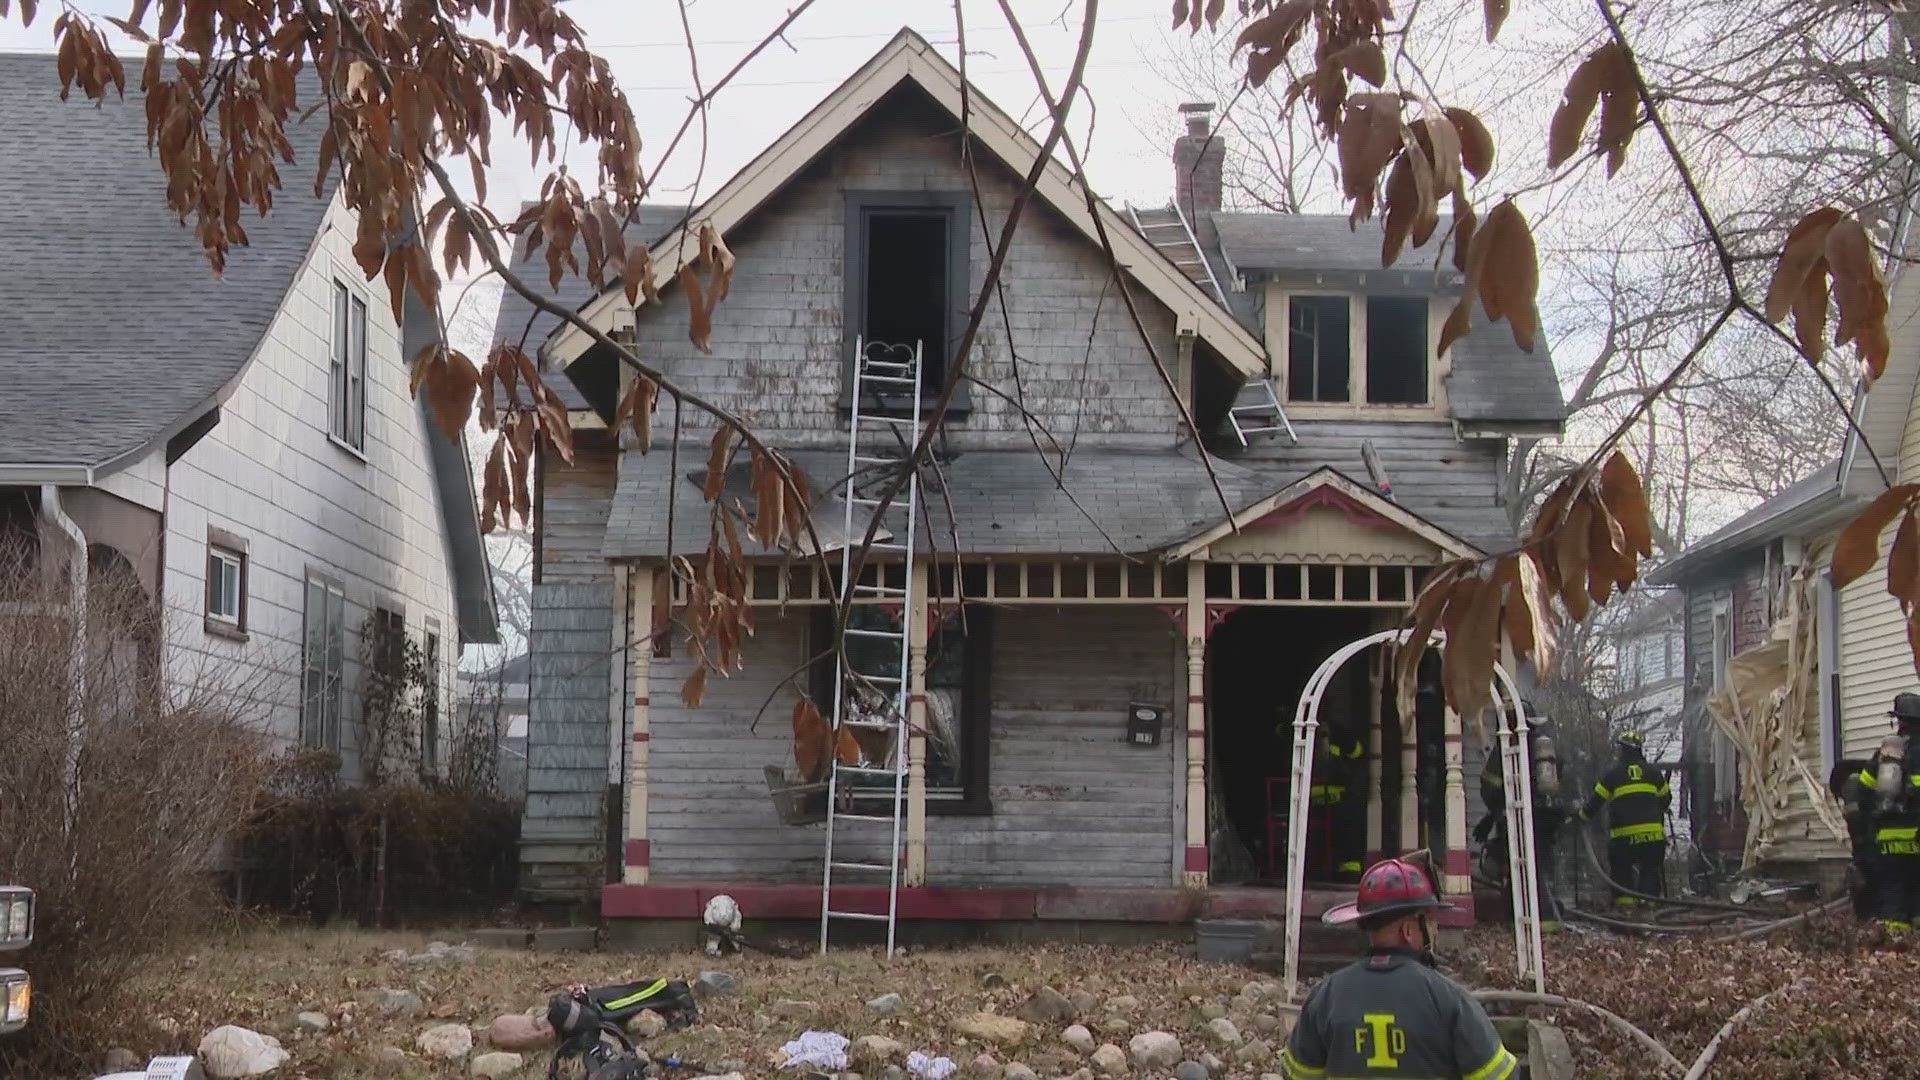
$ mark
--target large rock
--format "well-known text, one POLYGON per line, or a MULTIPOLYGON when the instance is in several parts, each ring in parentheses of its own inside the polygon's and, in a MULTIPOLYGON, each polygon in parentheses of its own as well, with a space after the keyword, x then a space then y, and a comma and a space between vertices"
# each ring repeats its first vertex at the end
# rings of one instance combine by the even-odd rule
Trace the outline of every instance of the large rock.
POLYGON ((1209 1038, 1220 1046, 1231 1047, 1240 1045, 1243 1040, 1241 1034, 1231 1020, 1223 1017, 1214 1019, 1209 1022, 1206 1029, 1209 1038))
POLYGON ((208 1075, 216 1080, 225 1080, 263 1075, 276 1069, 287 1061, 289 1056, 276 1038, 236 1026, 227 1025, 215 1029, 202 1040, 198 1049, 199 1063, 208 1075))
POLYGON ((521 1014, 505 1014, 496 1018, 489 1027, 486 1040, 492 1048, 511 1051, 542 1049, 554 1043, 555 1033, 544 1016, 529 1016, 521 1014))
POLYGON ((1066 1023, 1075 1019, 1078 1013, 1072 1002, 1064 995, 1050 986, 1043 986, 1021 1008, 1020 1017, 1035 1024, 1050 1025, 1066 1023))
POLYGON ((443 1024, 427 1029, 416 1038, 416 1047, 427 1057, 440 1060, 457 1061, 464 1059, 473 1049, 473 1033, 465 1024, 443 1024))
POLYGON ((1001 1071, 1001 1064, 991 1053, 980 1053, 973 1061, 970 1066, 971 1074, 978 1077, 995 1078, 999 1076, 1001 1071))
POLYGON ((656 1011, 647 1008, 629 1020, 626 1026, 629 1033, 643 1039, 651 1039, 657 1037, 667 1029, 667 1020, 656 1011))
POLYGON ((1203 1020, 1211 1021, 1228 1015, 1228 1008, 1217 1001, 1208 1001, 1200 1005, 1198 1011, 1203 1020))
POLYGON ((1088 1016, 1100 1005, 1097 996, 1083 989, 1076 989, 1069 992, 1067 996, 1074 1009, 1077 1016, 1088 1016))
POLYGON ((418 1015, 424 1008, 424 1002, 418 994, 410 990, 383 988, 375 992, 373 1004, 376 1010, 383 1016, 389 1018, 404 1018, 418 1015))
POLYGON ((1274 1052, 1263 1040, 1255 1039, 1238 1048, 1233 1055, 1237 1062, 1256 1066, 1272 1062, 1274 1052))
POLYGON ((1123 995, 1112 999, 1109 1003, 1110 1007, 1118 1011, 1129 1012, 1139 1009, 1141 1004, 1138 998, 1131 995, 1123 995))
POLYGON ((694 989, 703 994, 713 996, 724 996, 734 994, 738 989, 738 977, 724 971, 710 970, 700 972, 693 985, 694 989))
POLYGON ((1196 1061, 1184 1061, 1177 1066, 1174 1072, 1175 1080, 1209 1080, 1210 1073, 1205 1065, 1196 1061))
POLYGON ((883 1065, 892 1062, 905 1054, 906 1048, 903 1044, 893 1039, 879 1035, 868 1035, 860 1038, 853 1044, 851 1056, 853 1060, 862 1064, 875 1065, 883 1065))
POLYGON ((883 1015, 889 1015, 899 1011, 905 1006, 904 998, 899 993, 886 993, 871 999, 866 1002, 867 1007, 874 1012, 883 1015))
POLYGON ((325 1013, 314 1011, 304 1011, 297 1014, 295 1020, 296 1026, 305 1030, 315 1032, 324 1032, 330 1028, 331 1022, 325 1013))
POLYGON ((790 999, 780 999, 773 1004, 768 1012, 776 1018, 787 1020, 801 1020, 811 1015, 818 1009, 814 1002, 790 999))
POLYGON ((1132 1028, 1131 1022, 1121 1016, 1110 1016, 1100 1021, 1098 1027, 1101 1032, 1108 1035, 1126 1035, 1132 1028))
POLYGON ((1254 1016, 1251 1022, 1252 1030, 1258 1035, 1268 1037, 1283 1035, 1289 1028, 1289 1023, 1281 1018, 1265 1013, 1254 1016))
POLYGON ((520 1054, 506 1052, 491 1052, 474 1058, 470 1066, 470 1075, 488 1080, 500 1080, 521 1069, 525 1061, 520 1054))
POLYGON ((954 1029, 959 1034, 997 1046, 1018 1046, 1028 1037, 1029 1025, 1024 1021, 1016 1018, 981 1012, 955 1022, 954 1029))
POLYGON ((1018 1062, 1006 1064, 1002 1072, 1002 1080, 1038 1080, 1038 1076, 1034 1069, 1025 1064, 1018 1062))
POLYGON ((1093 1035, 1088 1028, 1079 1024, 1074 1024, 1066 1029, 1062 1035, 1062 1041, 1083 1056, 1091 1054, 1097 1045, 1093 1035))
POLYGON ((1173 1035, 1163 1031, 1149 1031, 1135 1036, 1130 1042, 1129 1048, 1136 1065, 1145 1070, 1170 1070, 1184 1057, 1180 1041, 1173 1035))
POLYGON ((1094 1051, 1090 1058, 1090 1063, 1098 1073, 1108 1076, 1122 1076, 1128 1073, 1128 1063, 1126 1055, 1119 1047, 1109 1043, 1102 1045, 1094 1051))

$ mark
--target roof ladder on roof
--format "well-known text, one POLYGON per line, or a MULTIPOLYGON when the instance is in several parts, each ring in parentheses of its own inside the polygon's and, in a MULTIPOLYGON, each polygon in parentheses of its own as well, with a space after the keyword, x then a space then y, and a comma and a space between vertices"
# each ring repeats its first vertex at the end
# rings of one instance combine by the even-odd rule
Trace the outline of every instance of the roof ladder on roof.
POLYGON ((1225 292, 1200 246, 1192 225, 1175 201, 1163 209, 1142 211, 1128 203, 1124 207, 1137 230, 1191 280, 1207 289, 1223 306, 1228 305, 1225 292))
POLYGON ((1252 436, 1285 433, 1290 442, 1297 444, 1298 438, 1284 410, 1271 376, 1249 381, 1242 387, 1229 411, 1229 422, 1241 446, 1251 446, 1252 436))
POLYGON ((922 433, 922 343, 895 346, 856 338, 842 552, 840 603, 874 611, 898 601, 903 614, 896 628, 850 627, 837 650, 833 714, 834 747, 842 731, 888 733, 887 748, 878 765, 865 759, 845 765, 832 753, 829 774, 820 933, 821 953, 828 951, 830 926, 836 921, 885 923, 888 957, 895 947, 905 805, 906 749, 908 744, 909 632, 915 600, 914 549, 918 517, 919 477, 911 465, 911 451, 922 433), (888 585, 888 564, 855 566, 856 536, 864 535, 867 520, 856 521, 856 507, 872 514, 900 515, 905 521, 894 542, 871 547, 900 556, 904 571, 898 585, 888 585), (836 833, 848 827, 887 833, 885 861, 864 861, 835 855, 836 833), (836 873, 886 877, 887 889, 885 911, 857 910, 845 884, 836 885, 836 873), (857 794, 864 800, 887 800, 888 813, 858 812, 852 798, 857 794), (883 511, 883 492, 898 478, 900 468, 909 470, 900 492, 883 511), (880 448, 862 447, 871 440, 880 448))

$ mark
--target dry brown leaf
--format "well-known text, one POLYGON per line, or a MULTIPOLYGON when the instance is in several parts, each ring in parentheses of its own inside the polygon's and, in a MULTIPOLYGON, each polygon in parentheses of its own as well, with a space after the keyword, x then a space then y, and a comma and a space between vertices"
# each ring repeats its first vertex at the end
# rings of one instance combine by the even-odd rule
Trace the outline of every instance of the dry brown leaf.
POLYGON ((1600 481, 1601 497, 1611 514, 1617 518, 1624 532, 1626 545, 1621 551, 1649 558, 1653 551, 1652 525, 1645 490, 1637 471, 1624 453, 1616 450, 1603 466, 1600 481))
MULTIPOLYGON (((1435 203, 1434 210, 1437 223, 1437 199, 1457 193, 1462 189, 1462 172, 1464 149, 1461 135, 1446 112, 1431 112, 1416 123, 1415 130, 1419 132, 1433 170, 1435 203)), ((1424 240, 1418 240, 1416 246, 1424 245, 1424 240)))
POLYGON ((1604 73, 1605 83, 1602 88, 1601 116, 1596 141, 1597 146, 1608 153, 1607 176, 1614 176, 1624 161, 1626 152, 1640 121, 1639 85, 1630 55, 1615 42, 1610 42, 1601 49, 1610 53, 1604 73))
POLYGON ((1563 99, 1550 120, 1548 166, 1555 169, 1573 156, 1579 147, 1582 134, 1603 92, 1613 81, 1613 69, 1619 57, 1618 46, 1610 42, 1591 53, 1573 72, 1563 93, 1563 99))
POLYGON ((1407 636, 1392 652, 1392 661, 1396 691, 1396 709, 1405 730, 1412 730, 1420 662, 1426 652, 1434 630, 1444 616, 1448 603, 1451 584, 1473 565, 1470 561, 1460 560, 1443 566, 1429 576, 1416 597, 1407 621, 1409 628, 1407 636))
POLYGON ((657 406, 657 383, 647 376, 636 374, 617 408, 614 423, 616 430, 625 423, 634 435, 637 448, 644 454, 650 449, 652 432, 651 418, 657 406))
POLYGON ((1384 209, 1381 263, 1383 267, 1391 266, 1399 256, 1419 213, 1419 195, 1412 159, 1416 151, 1410 148, 1395 161, 1384 191, 1384 209))
POLYGON ((1364 40, 1346 46, 1328 56, 1325 62, 1339 67, 1377 88, 1383 87, 1387 76, 1387 62, 1383 47, 1378 41, 1364 40))
POLYGON ((695 669, 684 681, 681 688, 681 697, 687 708, 698 709, 704 697, 709 669, 708 665, 701 663, 695 669))
POLYGON ((1463 274, 1468 270, 1468 255, 1477 224, 1477 217, 1471 205, 1461 191, 1456 191, 1453 196, 1454 233, 1453 238, 1453 266, 1463 274))
POLYGON ((1897 516, 1906 510, 1920 491, 1920 484, 1902 484, 1890 488, 1879 495, 1842 531, 1836 543, 1830 569, 1835 588, 1843 588, 1870 571, 1879 559, 1880 537, 1897 516))
POLYGON ((1347 99, 1337 138, 1344 195, 1354 203, 1351 215, 1354 220, 1364 220, 1372 215, 1380 174, 1392 161, 1401 144, 1400 97, 1389 93, 1356 94, 1347 99))
POLYGON ((1835 334, 1835 346, 1854 344, 1869 382, 1876 380, 1883 371, 1891 347, 1887 327, 1888 300, 1884 282, 1866 230, 1855 217, 1847 216, 1835 222, 1826 235, 1825 261, 1832 276, 1838 319, 1835 334))
MULTIPOLYGON (((1844 214, 1834 207, 1823 207, 1808 213, 1789 231, 1771 281, 1765 304, 1765 315, 1770 322, 1778 323, 1788 315, 1818 264, 1824 260, 1827 234, 1844 214)), ((1819 285, 1824 291, 1825 283, 1823 274, 1819 285)))
POLYGON ((1496 321, 1504 317, 1509 322, 1515 342, 1525 353, 1533 351, 1539 327, 1536 300, 1539 280, 1536 250, 1529 226, 1515 203, 1509 199, 1496 206, 1476 238, 1488 244, 1487 260, 1479 277, 1481 297, 1489 318, 1496 321))
POLYGON ((1508 15, 1510 7, 1509 0, 1484 0, 1484 11, 1487 43, 1494 42, 1500 29, 1508 15))
POLYGON ((682 266, 679 275, 679 280, 688 297, 689 311, 689 337, 693 344, 704 353, 711 353, 712 309, 702 287, 700 276, 692 265, 682 266))
POLYGON ((1920 603, 1920 523, 1911 509, 1902 515, 1888 559, 1886 591, 1900 602, 1905 612, 1911 615, 1920 603))
POLYGON ((716 430, 711 440, 703 496, 706 501, 711 502, 718 499, 723 490, 730 461, 734 437, 733 429, 724 425, 716 430))
POLYGON ((1299 39, 1313 8, 1313 0, 1286 0, 1268 14, 1249 23, 1235 42, 1235 50, 1246 47, 1283 53, 1290 49, 1299 39))
POLYGON ((1488 130, 1475 114, 1463 108, 1449 107, 1443 110, 1458 134, 1461 148, 1461 162, 1466 171, 1477 180, 1483 179, 1492 169, 1495 153, 1494 142, 1488 130))
POLYGON ((1594 509, 1583 490, 1573 501, 1563 525, 1548 536, 1548 548, 1559 584, 1559 597, 1571 616, 1576 622, 1585 618, 1589 610, 1588 597, 1585 584, 1589 563, 1590 525, 1594 509))

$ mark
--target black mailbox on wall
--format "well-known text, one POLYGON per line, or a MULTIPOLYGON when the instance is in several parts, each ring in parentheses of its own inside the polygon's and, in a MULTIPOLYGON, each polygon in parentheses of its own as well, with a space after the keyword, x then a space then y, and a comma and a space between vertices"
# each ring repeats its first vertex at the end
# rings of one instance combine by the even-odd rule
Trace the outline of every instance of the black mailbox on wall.
POLYGON ((1127 741, 1134 746, 1156 746, 1160 744, 1168 710, 1162 706, 1137 702, 1129 705, 1127 728, 1127 741))

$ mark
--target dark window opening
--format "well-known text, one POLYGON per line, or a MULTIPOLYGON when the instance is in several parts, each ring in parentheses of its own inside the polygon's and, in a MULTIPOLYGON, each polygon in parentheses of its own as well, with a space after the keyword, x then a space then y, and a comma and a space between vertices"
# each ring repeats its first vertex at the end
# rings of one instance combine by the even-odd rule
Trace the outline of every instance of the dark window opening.
MULTIPOLYGON (((989 761, 991 634, 992 610, 971 604, 931 630, 926 660, 927 724, 925 773, 930 813, 982 813, 990 811, 987 781, 989 761)), ((823 714, 832 719, 834 662, 828 643, 833 629, 832 611, 822 608, 813 614, 811 652, 819 657, 811 672, 809 691, 823 714)), ((847 641, 847 661, 852 670, 873 674, 897 671, 901 662, 899 641, 858 635, 847 641)), ((898 631, 901 627, 899 615, 880 606, 858 606, 849 619, 850 629, 898 631)), ((855 780, 854 785, 891 789, 891 779, 880 777, 855 780)))
POLYGON ((1367 298, 1367 401, 1381 404, 1426 404, 1429 400, 1428 336, 1428 301, 1422 297, 1376 297, 1367 298))
POLYGON ((863 339, 870 354, 883 347, 893 350, 910 350, 917 344, 923 351, 923 392, 932 392, 944 387, 947 336, 947 214, 869 210, 865 221, 866 269, 863 339))
POLYGON ((1342 403, 1350 400, 1350 321, 1348 299, 1343 296, 1304 296, 1289 297, 1288 399, 1294 401, 1342 403))
MULTIPOLYGON (((870 357, 898 361, 918 347, 922 356, 921 389, 923 403, 932 401, 947 387, 952 371, 953 351, 971 298, 968 293, 971 198, 965 193, 927 192, 857 192, 847 195, 846 271, 846 355, 850 358, 858 347, 870 357)), ((910 412, 912 403, 910 386, 869 384, 864 391, 862 411, 910 412)), ((955 391, 953 406, 964 413, 970 400, 964 384, 955 391)), ((842 398, 842 408, 851 404, 851 395, 842 398)))

